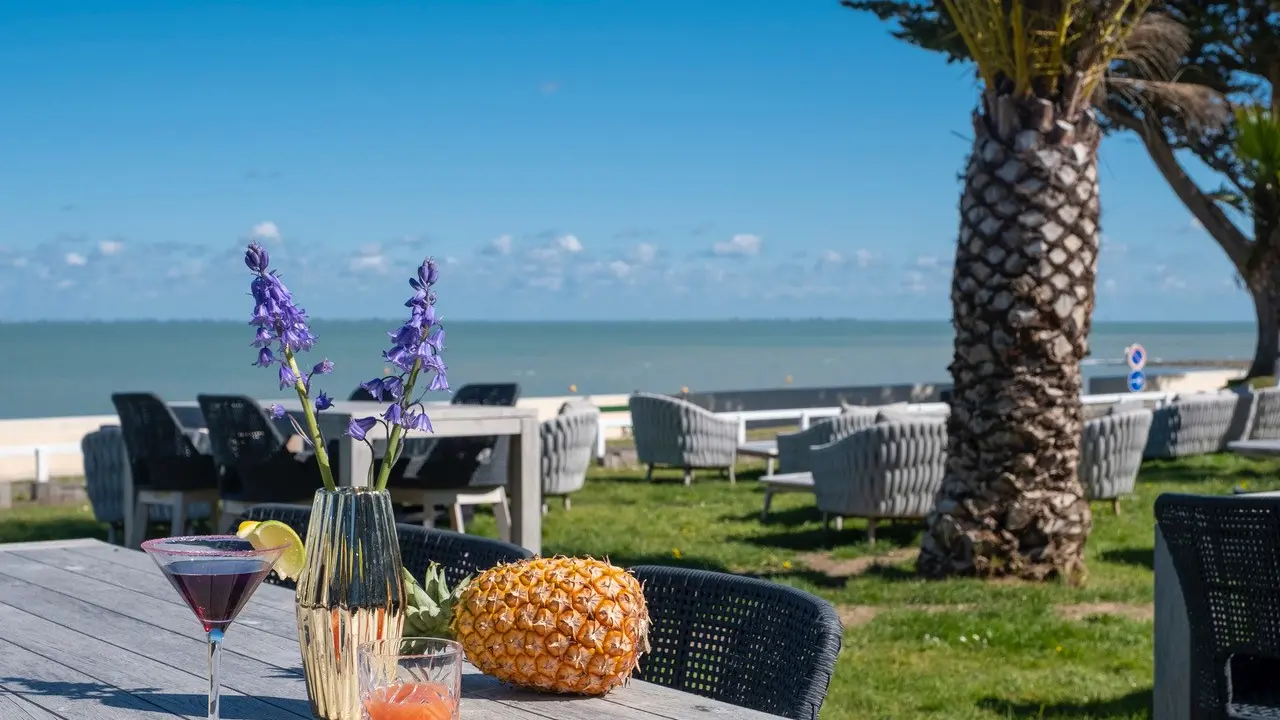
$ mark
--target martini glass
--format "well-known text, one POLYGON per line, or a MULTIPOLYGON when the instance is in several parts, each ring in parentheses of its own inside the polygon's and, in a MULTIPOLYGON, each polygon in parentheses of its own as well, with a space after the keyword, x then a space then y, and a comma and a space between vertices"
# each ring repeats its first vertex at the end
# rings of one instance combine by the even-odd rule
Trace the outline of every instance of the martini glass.
POLYGON ((143 543, 142 548, 157 564, 202 624, 207 635, 209 675, 208 720, 219 720, 219 672, 221 647, 224 633, 287 546, 256 550, 249 541, 230 535, 212 535, 154 539, 143 543))

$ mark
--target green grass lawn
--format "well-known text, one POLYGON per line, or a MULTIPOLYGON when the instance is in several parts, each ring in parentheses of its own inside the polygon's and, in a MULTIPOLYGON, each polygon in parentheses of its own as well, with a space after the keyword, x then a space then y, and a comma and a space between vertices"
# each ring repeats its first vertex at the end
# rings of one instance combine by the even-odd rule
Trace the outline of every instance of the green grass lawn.
MULTIPOLYGON (((700 474, 691 488, 681 486, 678 473, 658 473, 658 482, 645 484, 641 470, 594 472, 567 512, 553 501, 543 529, 545 553, 604 556, 622 564, 661 563, 753 574, 808 590, 834 602, 847 624, 843 649, 822 716, 828 720, 860 718, 1149 718, 1152 677, 1153 502, 1163 492, 1227 493, 1238 484, 1254 489, 1280 489, 1280 462, 1251 460, 1230 456, 1207 456, 1174 462, 1146 463, 1136 496, 1125 499, 1118 518, 1107 504, 1096 504, 1088 555, 1089 579, 1083 586, 966 580, 927 582, 914 577, 912 554, 922 528, 915 524, 881 525, 875 546, 867 546, 861 521, 848 521, 842 533, 825 532, 809 496, 779 495, 769 522, 759 521, 762 493, 749 470, 735 487, 711 473, 700 474)), ((36 508, 0 511, 0 542, 105 535, 86 508, 36 508)), ((494 536, 493 517, 480 513, 469 530, 494 536)))

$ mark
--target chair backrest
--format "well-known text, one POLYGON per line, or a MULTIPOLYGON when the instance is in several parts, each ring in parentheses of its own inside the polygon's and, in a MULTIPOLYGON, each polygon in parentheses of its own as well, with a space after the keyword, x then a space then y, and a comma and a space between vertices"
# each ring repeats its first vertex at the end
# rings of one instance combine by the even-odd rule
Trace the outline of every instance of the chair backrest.
POLYGON ((540 424, 541 478, 544 495, 556 495, 576 491, 582 487, 595 452, 599 425, 599 413, 593 405, 566 405, 566 410, 559 415, 540 424))
MULTIPOLYGON (((238 522, 275 520, 290 526, 301 538, 306 539, 311 513, 311 508, 305 506, 276 503, 265 503, 252 506, 242 513, 238 522)), ((264 582, 295 589, 296 583, 290 580, 282 580, 273 571, 265 578, 264 582)))
MULTIPOLYGON (((510 440, 509 436, 478 436, 474 437, 451 437, 441 438, 430 446, 430 452, 418 467, 413 485, 427 484, 432 488, 487 487, 505 484, 510 440)), ((502 406, 515 406, 520 394, 520 386, 514 383, 466 384, 454 393, 451 404, 502 406)))
POLYGON ((468 384, 461 387, 452 395, 451 404, 465 404, 495 406, 515 406, 520 396, 520 386, 515 383, 484 383, 482 384, 468 384))
POLYGON ((124 485, 125 475, 128 471, 127 458, 121 427, 112 425, 104 425, 97 430, 86 434, 81 441, 87 494, 96 520, 108 524, 122 523, 124 518, 124 485))
POLYGON ((188 458, 196 456, 198 452, 183 430, 182 426, 168 405, 156 395, 151 393, 115 393, 111 397, 121 421, 120 427, 134 473, 145 474, 145 470, 137 466, 149 458, 160 458, 175 457, 188 458))
POLYGON ((502 541, 440 529, 402 523, 396 526, 404 566, 417 580, 422 581, 430 562, 440 565, 451 587, 463 579, 498 565, 533 557, 532 553, 523 547, 502 541))
POLYGON ((1269 700, 1258 704, 1275 705, 1274 679, 1280 666, 1280 608, 1275 603, 1280 594, 1280 498, 1163 494, 1155 502, 1155 515, 1184 597, 1191 638, 1190 648, 1192 717, 1228 718, 1228 704, 1249 704, 1261 695, 1269 700))
POLYGON ((629 397, 628 403, 632 424, 632 433, 638 457, 642 463, 653 462, 664 464, 678 464, 682 463, 681 442, 688 429, 687 416, 710 412, 685 400, 649 393, 635 393, 629 397))
POLYGON ((256 400, 247 396, 225 395, 198 395, 197 399, 208 426, 211 446, 216 461, 226 468, 266 464, 285 446, 286 440, 256 400))
POLYGON ((650 653, 642 658, 636 676, 640 679, 759 711, 806 720, 815 720, 824 700, 841 645, 842 627, 833 606, 816 596, 780 584, 723 573, 658 566, 638 566, 630 569, 642 583, 650 617, 650 653))

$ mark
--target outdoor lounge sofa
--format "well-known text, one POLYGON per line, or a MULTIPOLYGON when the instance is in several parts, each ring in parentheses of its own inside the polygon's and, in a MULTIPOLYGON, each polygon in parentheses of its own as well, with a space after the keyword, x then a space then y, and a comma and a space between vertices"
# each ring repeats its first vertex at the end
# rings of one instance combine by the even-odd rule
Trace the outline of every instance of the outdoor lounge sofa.
POLYGON ((683 400, 658 394, 637 393, 628 398, 638 462, 648 466, 645 480, 651 480, 654 468, 659 465, 684 469, 684 485, 691 485, 693 468, 715 468, 727 471, 730 482, 735 481, 734 470, 738 440, 738 426, 736 422, 719 417, 705 409, 683 400))
POLYGON ((1119 514, 1119 498, 1133 492, 1152 421, 1152 411, 1143 409, 1108 414, 1088 420, 1084 424, 1078 475, 1088 498, 1092 500, 1111 500, 1114 511, 1119 514))
POLYGON ((822 446, 811 448, 810 459, 817 506, 827 524, 834 516, 837 530, 842 529, 842 517, 864 517, 868 519, 867 541, 874 542, 877 520, 887 518, 923 518, 933 510, 937 493, 941 486, 945 470, 947 437, 945 420, 936 416, 895 422, 879 423, 822 446))
POLYGON ((1219 452, 1225 449, 1239 397, 1236 393, 1225 392, 1221 393, 1202 393, 1175 396, 1170 404, 1153 411, 1152 423, 1143 458, 1170 458, 1219 452))
POLYGON ((570 508, 570 495, 584 487, 587 472, 594 454, 600 414, 598 409, 590 403, 570 401, 563 404, 557 416, 540 424, 542 493, 544 498, 543 511, 547 508, 545 497, 562 497, 565 510, 570 508))

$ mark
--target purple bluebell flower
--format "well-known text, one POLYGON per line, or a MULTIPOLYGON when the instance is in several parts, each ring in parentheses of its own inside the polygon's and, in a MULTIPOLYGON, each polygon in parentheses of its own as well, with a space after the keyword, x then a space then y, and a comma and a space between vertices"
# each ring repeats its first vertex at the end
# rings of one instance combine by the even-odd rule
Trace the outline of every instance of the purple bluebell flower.
POLYGON ((386 411, 383 415, 384 419, 393 424, 399 424, 402 417, 402 409, 399 403, 394 403, 389 405, 386 411))
POLYGON ((402 418, 401 425, 407 429, 414 430, 418 430, 428 432, 432 432, 433 428, 430 420, 426 413, 416 410, 411 410, 402 418))
POLYGON ((315 365, 312 370, 312 374, 326 375, 332 373, 334 369, 334 363, 327 358, 324 358, 321 362, 315 365))
POLYGON ((367 392, 376 400, 382 400, 384 393, 384 380, 381 378, 375 378, 358 385, 367 392))
POLYGON ((403 397, 404 383, 400 376, 388 376, 383 381, 383 389, 386 394, 391 400, 398 401, 403 397))
POLYGON ((274 403, 269 406, 270 414, 273 419, 280 419, 284 417, 286 412, 284 407, 278 403, 274 403))
POLYGON ((249 245, 244 257, 244 261, 247 267, 251 270, 258 273, 265 273, 269 265, 269 253, 256 242, 249 245))
POLYGON ((326 410, 332 407, 333 403, 331 398, 321 391, 315 399, 314 404, 317 411, 321 411, 326 410))
POLYGON ((251 346, 262 348, 267 348, 274 342, 274 338, 268 328, 264 327, 259 327, 257 328, 255 339, 251 346))
POLYGON ((371 417, 355 418, 350 421, 348 426, 347 435, 358 441, 364 441, 369 430, 371 430, 378 422, 377 418, 371 417))
POLYGON ((295 386, 298 380, 298 378, 289 367, 288 365, 282 363, 280 367, 279 374, 280 389, 295 386))
POLYGON ((269 347, 264 347, 259 350, 257 360, 252 364, 261 367, 269 367, 276 361, 269 347))

